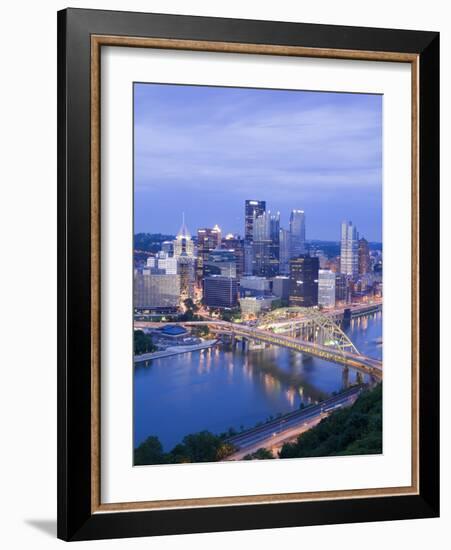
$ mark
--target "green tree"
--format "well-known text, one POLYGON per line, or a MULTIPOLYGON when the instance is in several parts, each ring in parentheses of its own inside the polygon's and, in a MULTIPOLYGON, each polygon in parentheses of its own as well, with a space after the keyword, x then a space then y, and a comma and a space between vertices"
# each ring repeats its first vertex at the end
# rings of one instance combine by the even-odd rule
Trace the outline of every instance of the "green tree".
POLYGON ((333 413, 310 430, 300 435, 295 443, 288 443, 283 446, 279 454, 281 458, 320 456, 329 456, 367 454, 378 454, 382 452, 382 385, 380 384, 372 390, 363 392, 351 407, 333 413))
POLYGON ((259 449, 253 453, 248 454, 243 457, 244 460, 253 460, 258 459, 256 460, 274 459, 272 452, 267 449, 263 448, 259 449))
POLYGON ((157 348, 153 343, 151 336, 145 333, 141 330, 134 330, 134 354, 137 355, 141 355, 141 354, 154 352, 157 348))
POLYGON ((163 448, 157 436, 150 436, 134 450, 134 465, 164 464, 168 462, 167 457, 163 451, 163 448))
POLYGON ((213 434, 208 431, 201 431, 201 432, 185 436, 182 442, 174 447, 170 454, 170 460, 177 463, 184 462, 214 462, 223 459, 234 452, 235 448, 230 444, 224 442, 222 438, 213 434))

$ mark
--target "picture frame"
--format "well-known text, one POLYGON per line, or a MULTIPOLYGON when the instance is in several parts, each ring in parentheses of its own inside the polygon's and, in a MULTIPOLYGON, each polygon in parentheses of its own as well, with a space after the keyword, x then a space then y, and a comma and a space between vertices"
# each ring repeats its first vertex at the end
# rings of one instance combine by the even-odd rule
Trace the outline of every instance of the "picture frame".
POLYGON ((436 517, 439 513, 439 284, 439 215, 439 33, 430 32, 154 14, 77 9, 67 9, 58 13, 58 425, 58 537, 64 540, 80 540, 374 521, 436 517), (101 274, 100 231, 101 227, 100 52, 103 47, 164 49, 170 51, 197 51, 284 57, 406 63, 411 65, 412 255, 412 481, 410 486, 297 494, 293 493, 167 501, 152 503, 122 502, 107 504, 101 502, 100 395, 101 274))

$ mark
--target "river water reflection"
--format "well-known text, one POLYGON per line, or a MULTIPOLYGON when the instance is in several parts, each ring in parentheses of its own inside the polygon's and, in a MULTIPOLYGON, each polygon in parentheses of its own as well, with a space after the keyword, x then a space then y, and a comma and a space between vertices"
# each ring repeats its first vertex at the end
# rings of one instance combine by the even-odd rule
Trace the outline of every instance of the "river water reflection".
MULTIPOLYGON (((167 452, 187 434, 207 430, 217 434, 232 428, 249 428, 271 416, 297 409, 301 403, 308 404, 328 397, 332 392, 341 390, 343 386, 356 380, 356 372, 350 371, 347 378, 341 366, 276 346, 244 352, 237 347, 221 345, 215 348, 158 359, 137 365, 134 374, 134 442, 135 446, 151 435, 157 435, 167 452)), ((378 359, 382 359, 382 312, 352 320, 346 331, 360 352, 378 359)))

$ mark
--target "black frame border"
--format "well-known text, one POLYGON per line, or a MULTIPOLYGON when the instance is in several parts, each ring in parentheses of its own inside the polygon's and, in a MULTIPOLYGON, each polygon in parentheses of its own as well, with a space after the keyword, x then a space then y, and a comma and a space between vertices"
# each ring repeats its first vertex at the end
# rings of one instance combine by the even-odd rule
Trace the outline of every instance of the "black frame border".
POLYGON ((64 540, 84 540, 202 532, 206 532, 435 517, 439 515, 439 125, 439 33, 431 32, 201 17, 78 9, 69 8, 58 13, 58 396, 58 537, 64 540), (419 394, 419 495, 241 505, 163 510, 91 513, 91 288, 91 191, 90 42, 93 34, 274 45, 418 54, 419 58, 419 247, 420 253, 419 296, 420 379, 419 394))

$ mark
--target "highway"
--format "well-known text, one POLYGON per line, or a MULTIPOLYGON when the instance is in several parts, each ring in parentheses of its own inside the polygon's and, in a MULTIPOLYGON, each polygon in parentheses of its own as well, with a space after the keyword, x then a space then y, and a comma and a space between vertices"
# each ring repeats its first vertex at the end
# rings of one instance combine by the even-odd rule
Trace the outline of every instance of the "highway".
POLYGON ((311 406, 305 409, 292 412, 269 422, 259 427, 253 428, 229 438, 225 441, 232 444, 237 448, 237 452, 227 458, 227 460, 240 460, 247 454, 254 452, 260 448, 270 448, 277 445, 281 445, 283 441, 294 438, 301 433, 311 428, 323 418, 335 410, 352 404, 364 387, 360 385, 352 388, 336 396, 330 398, 317 405, 311 406))

